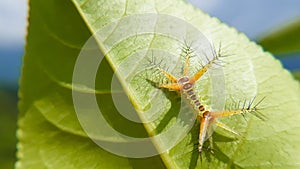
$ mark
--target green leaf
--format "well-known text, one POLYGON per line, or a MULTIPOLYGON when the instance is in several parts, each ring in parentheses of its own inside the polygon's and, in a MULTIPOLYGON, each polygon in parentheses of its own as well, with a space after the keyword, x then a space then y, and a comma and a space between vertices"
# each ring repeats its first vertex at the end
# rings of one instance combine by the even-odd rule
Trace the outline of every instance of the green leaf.
MULTIPOLYGON (((267 34, 259 40, 258 41, 264 48, 266 50, 276 54, 291 53, 300 51, 300 20, 298 19, 287 25, 285 25, 279 28, 274 29, 272 32, 267 34)), ((279 55, 283 57, 286 55, 279 55)))
MULTIPOLYGON (((19 95, 21 99, 19 106, 20 111, 18 136, 19 140, 18 149, 18 157, 20 160, 16 163, 17 168, 121 168, 139 168, 141 161, 150 168, 154 167, 161 168, 163 165, 159 157, 140 159, 123 158, 106 152, 97 146, 87 138, 82 137, 84 134, 74 112, 72 104, 71 90, 68 84, 71 84, 73 67, 76 57, 79 53, 82 46, 90 35, 90 33, 76 9, 74 5, 71 1, 30 1, 30 24, 28 32, 26 51, 24 58, 20 92, 19 95), (62 154, 68 154, 62 159, 62 154), (72 153, 66 153, 72 149, 72 153)), ((112 71, 104 61, 105 67, 101 66, 107 74, 107 76, 98 78, 110 79, 112 71)), ((136 130, 130 132, 136 135, 144 131, 143 125, 132 125, 136 130)), ((108 83, 100 86, 99 91, 107 95, 108 83)), ((109 101, 106 101, 106 107, 110 107, 109 101)), ((127 121, 124 125, 130 126, 127 121)))
POLYGON ((300 71, 294 71, 296 72, 292 72, 294 76, 297 80, 300 80, 300 71))
MULTIPOLYGON (((16 165, 18 169, 28 168, 151 168, 299 168, 300 147, 299 143, 300 113, 300 86, 287 71, 283 69, 280 63, 269 54, 262 51, 260 47, 251 42, 243 35, 198 10, 182 1, 100 1, 90 0, 86 1, 50 0, 44 1, 30 0, 30 12, 26 51, 24 58, 20 90, 18 142, 18 161, 16 165), (225 93, 220 87, 220 93, 224 92, 227 105, 255 96, 262 97, 267 96, 262 113, 269 118, 265 122, 249 115, 246 122, 242 117, 228 118, 221 120, 241 133, 242 137, 237 139, 225 132, 217 129, 213 136, 215 153, 211 154, 208 150, 204 152, 202 162, 197 151, 193 151, 198 138, 199 125, 197 122, 192 129, 175 147, 156 156, 140 159, 119 156, 106 151, 90 140, 122 144, 123 140, 107 131, 97 129, 87 134, 78 119, 73 103, 72 92, 88 95, 94 91, 96 95, 96 100, 107 123, 120 133, 136 138, 142 138, 162 133, 175 125, 179 131, 170 134, 165 140, 151 139, 158 152, 172 142, 186 126, 182 123, 176 124, 180 119, 176 117, 180 105, 177 94, 155 88, 144 77, 153 72, 145 70, 138 71, 150 54, 138 59, 138 51, 149 51, 149 49, 159 49, 174 53, 179 47, 166 36, 135 32, 133 36, 122 39, 114 39, 118 42, 109 46, 110 40, 114 38, 118 28, 125 34, 140 22, 122 25, 110 30, 109 24, 127 16, 147 13, 167 14, 181 19, 191 24, 200 30, 216 44, 222 43, 222 51, 230 55, 224 58, 224 65, 225 93), (84 84, 72 84, 74 67, 85 42, 98 30, 110 35, 104 42, 101 38, 95 39, 96 49, 105 55, 106 59, 102 62, 96 75, 95 90, 90 86, 84 84), (115 93, 119 99, 128 97, 136 110, 129 110, 143 120, 158 116, 154 121, 142 124, 130 121, 120 115, 112 98, 115 93), (117 88, 111 88, 112 78, 114 71, 118 77, 117 88), (148 109, 155 109, 154 113, 146 114, 148 109), (116 69, 121 67, 122 71, 116 73, 116 69)), ((203 100, 209 105, 216 104, 213 99, 211 86, 215 85, 212 74, 205 75, 196 85, 197 94, 203 96, 203 100)), ((166 65, 171 63, 167 56, 160 55, 161 59, 165 59, 166 65)), ((191 66, 192 70, 197 69, 200 65, 193 62, 191 66)), ((96 63, 91 62, 89 67, 96 63)))
POLYGON ((0 114, 0 136, 1 140, 0 145, 0 168, 4 169, 8 169, 13 168, 15 161, 16 161, 15 156, 16 149, 15 146, 16 142, 15 131, 16 130, 17 110, 16 106, 17 102, 16 93, 17 91, 8 87, 0 87, 0 105, 1 109, 0 114))

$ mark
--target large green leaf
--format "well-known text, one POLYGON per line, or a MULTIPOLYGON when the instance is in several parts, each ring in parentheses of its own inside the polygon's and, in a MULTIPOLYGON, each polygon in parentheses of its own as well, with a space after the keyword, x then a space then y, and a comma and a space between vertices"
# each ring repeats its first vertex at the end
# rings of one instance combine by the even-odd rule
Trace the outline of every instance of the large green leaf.
MULTIPOLYGON (((273 30, 271 33, 269 33, 263 37, 258 41, 264 48, 266 50, 276 54, 299 52, 300 50, 300 19, 293 21, 293 23, 281 27, 273 30)), ((280 56, 284 56, 286 55, 282 55, 280 56)))
MULTIPOLYGON (((291 76, 271 55, 262 51, 260 47, 251 42, 243 35, 198 10, 182 1, 102 1, 88 0, 84 1, 52 0, 43 1, 34 0, 30 2, 30 13, 26 52, 24 58, 20 92, 20 99, 19 107, 20 111, 18 136, 19 144, 17 168, 166 168, 299 168, 299 149, 300 109, 300 90, 299 85, 291 76), (262 121, 249 115, 246 121, 241 117, 223 119, 228 125, 236 128, 243 136, 238 139, 232 139, 230 135, 221 130, 217 130, 213 136, 215 153, 213 154, 206 150, 201 161, 198 153, 193 151, 197 138, 199 126, 196 124, 180 143, 170 150, 163 153, 158 156, 140 159, 121 157, 107 152, 92 142, 82 128, 78 120, 73 106, 72 93, 72 78, 75 62, 84 44, 95 31, 103 28, 112 22, 130 15, 147 13, 168 14, 190 23, 210 37, 217 45, 221 40, 222 50, 231 55, 223 59, 225 63, 224 72, 226 84, 225 89, 227 104, 256 96, 260 97, 267 96, 262 113, 268 117, 267 121, 262 121)), ((161 92, 153 97, 149 94, 154 91, 159 91, 144 79, 146 72, 136 72, 135 68, 142 64, 130 58, 136 51, 149 50, 150 48, 163 49, 170 52, 177 48, 169 39, 159 35, 147 34, 137 34, 122 40, 109 51, 106 51, 105 44, 100 38, 95 41, 101 51, 107 59, 100 65, 96 79, 95 88, 98 103, 107 122, 116 130, 126 135, 139 138, 157 134, 163 132, 176 123, 179 103, 176 94, 167 91, 161 92), (136 109, 135 113, 144 121, 148 114, 141 113, 152 107, 157 107, 161 114, 159 118, 153 122, 142 124, 132 122, 123 118, 113 104, 112 96, 115 92, 122 99, 127 95, 136 109), (118 86, 122 86, 125 92, 120 87, 111 91, 111 78, 116 68, 124 63, 123 72, 118 72, 119 81, 118 86)), ((214 104, 210 96, 210 86, 215 85, 208 75, 197 83, 196 90, 208 104, 214 104)), ((95 130, 95 133, 89 133, 91 138, 107 142, 123 142, 118 137, 112 137, 104 131, 95 130)), ((152 140, 158 151, 175 138, 177 133, 171 133, 169 140, 152 140)), ((87 94, 94 89, 75 83, 74 90, 80 93, 87 94)), ((124 32, 128 31, 134 24, 124 28, 124 32)), ((197 64, 192 64, 193 69, 197 69, 197 64)))

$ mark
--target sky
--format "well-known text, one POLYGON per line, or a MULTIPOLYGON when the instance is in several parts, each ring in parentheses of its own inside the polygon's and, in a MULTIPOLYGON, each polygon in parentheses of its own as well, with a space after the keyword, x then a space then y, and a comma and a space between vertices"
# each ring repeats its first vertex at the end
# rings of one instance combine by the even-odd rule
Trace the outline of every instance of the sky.
MULTIPOLYGON (((231 26, 235 27, 240 31, 245 33, 250 39, 254 40, 271 30, 279 25, 283 26, 296 18, 300 18, 300 1, 296 0, 253 0, 249 1, 229 0, 188 0, 197 7, 213 16, 217 17, 222 21, 231 26)), ((18 79, 20 75, 20 70, 26 33, 27 19, 27 0, 1 0, 0 3, 0 87, 8 84, 17 87, 18 79)))
POLYGON ((27 1, 25 0, 1 0, 0 3, 0 46, 1 48, 8 47, 8 48, 12 47, 16 45, 23 45, 25 37, 27 13, 27 1))
POLYGON ((12 85, 12 87, 17 87, 18 80, 20 73, 21 62, 23 53, 23 48, 25 41, 27 6, 27 0, 0 0, 0 87, 4 85, 12 85))
POLYGON ((231 26, 236 27, 239 31, 243 32, 251 39, 256 39, 262 35, 268 32, 279 25, 283 26, 291 22, 295 19, 300 17, 300 0, 247 0, 249 1, 241 0, 188 0, 192 3, 199 8, 213 16, 215 16, 224 22, 231 26))

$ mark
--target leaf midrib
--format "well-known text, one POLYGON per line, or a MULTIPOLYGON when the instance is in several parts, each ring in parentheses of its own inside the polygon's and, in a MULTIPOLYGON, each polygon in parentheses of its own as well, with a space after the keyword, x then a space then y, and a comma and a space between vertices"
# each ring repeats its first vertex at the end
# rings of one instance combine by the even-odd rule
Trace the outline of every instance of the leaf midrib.
MULTIPOLYGON (((89 1, 89 0, 84 1, 81 5, 77 4, 78 3, 74 0, 72 0, 72 1, 87 27, 91 34, 92 36, 95 31, 89 23, 85 15, 81 9, 82 5, 83 5, 89 1)), ((117 76, 119 81, 123 88, 123 89, 134 107, 138 107, 138 105, 134 100, 130 91, 126 88, 124 84, 126 84, 123 79, 118 77, 121 77, 116 73, 117 76)), ((167 153, 160 153, 159 155, 162 159, 164 163, 167 168, 179 168, 174 163, 168 156, 167 153)), ((107 60, 113 71, 115 72, 116 68, 113 64, 112 60, 107 56, 109 55, 105 55, 105 57, 107 60)), ((101 51, 105 51, 105 48, 103 44, 97 38, 95 39, 101 51)), ((151 125, 147 125, 147 123, 143 123, 143 125, 148 134, 150 133, 148 132, 153 130, 152 128, 151 130, 151 125)), ((121 18, 126 16, 126 11, 128 3, 128 1, 126 0, 125 5, 125 9, 122 15, 121 14, 121 18)), ((159 149, 159 147, 151 137, 151 139, 153 144, 156 148, 157 149, 159 149)), ((143 117, 142 117, 141 113, 137 112, 137 114, 142 121, 144 121, 143 117)), ((153 41, 154 37, 153 35, 151 42, 150 43, 150 47, 153 41)), ((158 150, 158 152, 162 152, 160 151, 158 150)))

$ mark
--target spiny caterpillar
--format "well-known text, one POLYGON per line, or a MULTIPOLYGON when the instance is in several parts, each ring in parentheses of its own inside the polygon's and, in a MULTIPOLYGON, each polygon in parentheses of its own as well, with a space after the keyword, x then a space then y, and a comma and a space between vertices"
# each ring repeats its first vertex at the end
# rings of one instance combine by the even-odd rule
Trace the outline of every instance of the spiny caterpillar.
MULTIPOLYGON (((178 78, 159 66, 154 66, 164 77, 168 79, 168 83, 156 83, 157 88, 164 88, 173 91, 177 91, 181 93, 184 98, 188 100, 188 102, 195 110, 197 114, 197 118, 200 124, 200 128, 198 140, 198 150, 201 156, 203 149, 203 145, 206 140, 209 136, 209 130, 214 124, 219 127, 234 134, 239 135, 238 133, 223 123, 217 120, 218 118, 240 114, 245 115, 243 114, 249 113, 253 114, 259 118, 264 119, 263 115, 260 114, 257 106, 262 102, 264 98, 260 100, 257 104, 254 104, 255 97, 249 102, 247 106, 245 101, 241 109, 240 104, 227 110, 219 111, 212 111, 206 108, 205 105, 200 102, 199 98, 197 98, 195 93, 194 86, 197 81, 215 64, 218 65, 217 61, 220 61, 220 57, 224 57, 225 55, 221 56, 221 44, 218 51, 218 52, 213 51, 213 57, 210 61, 207 56, 207 63, 200 68, 193 76, 189 77, 190 63, 190 59, 193 55, 193 51, 190 45, 185 44, 185 47, 183 47, 182 51, 184 54, 183 76, 178 78)), ((210 139, 211 144, 212 146, 212 140, 210 139)))

